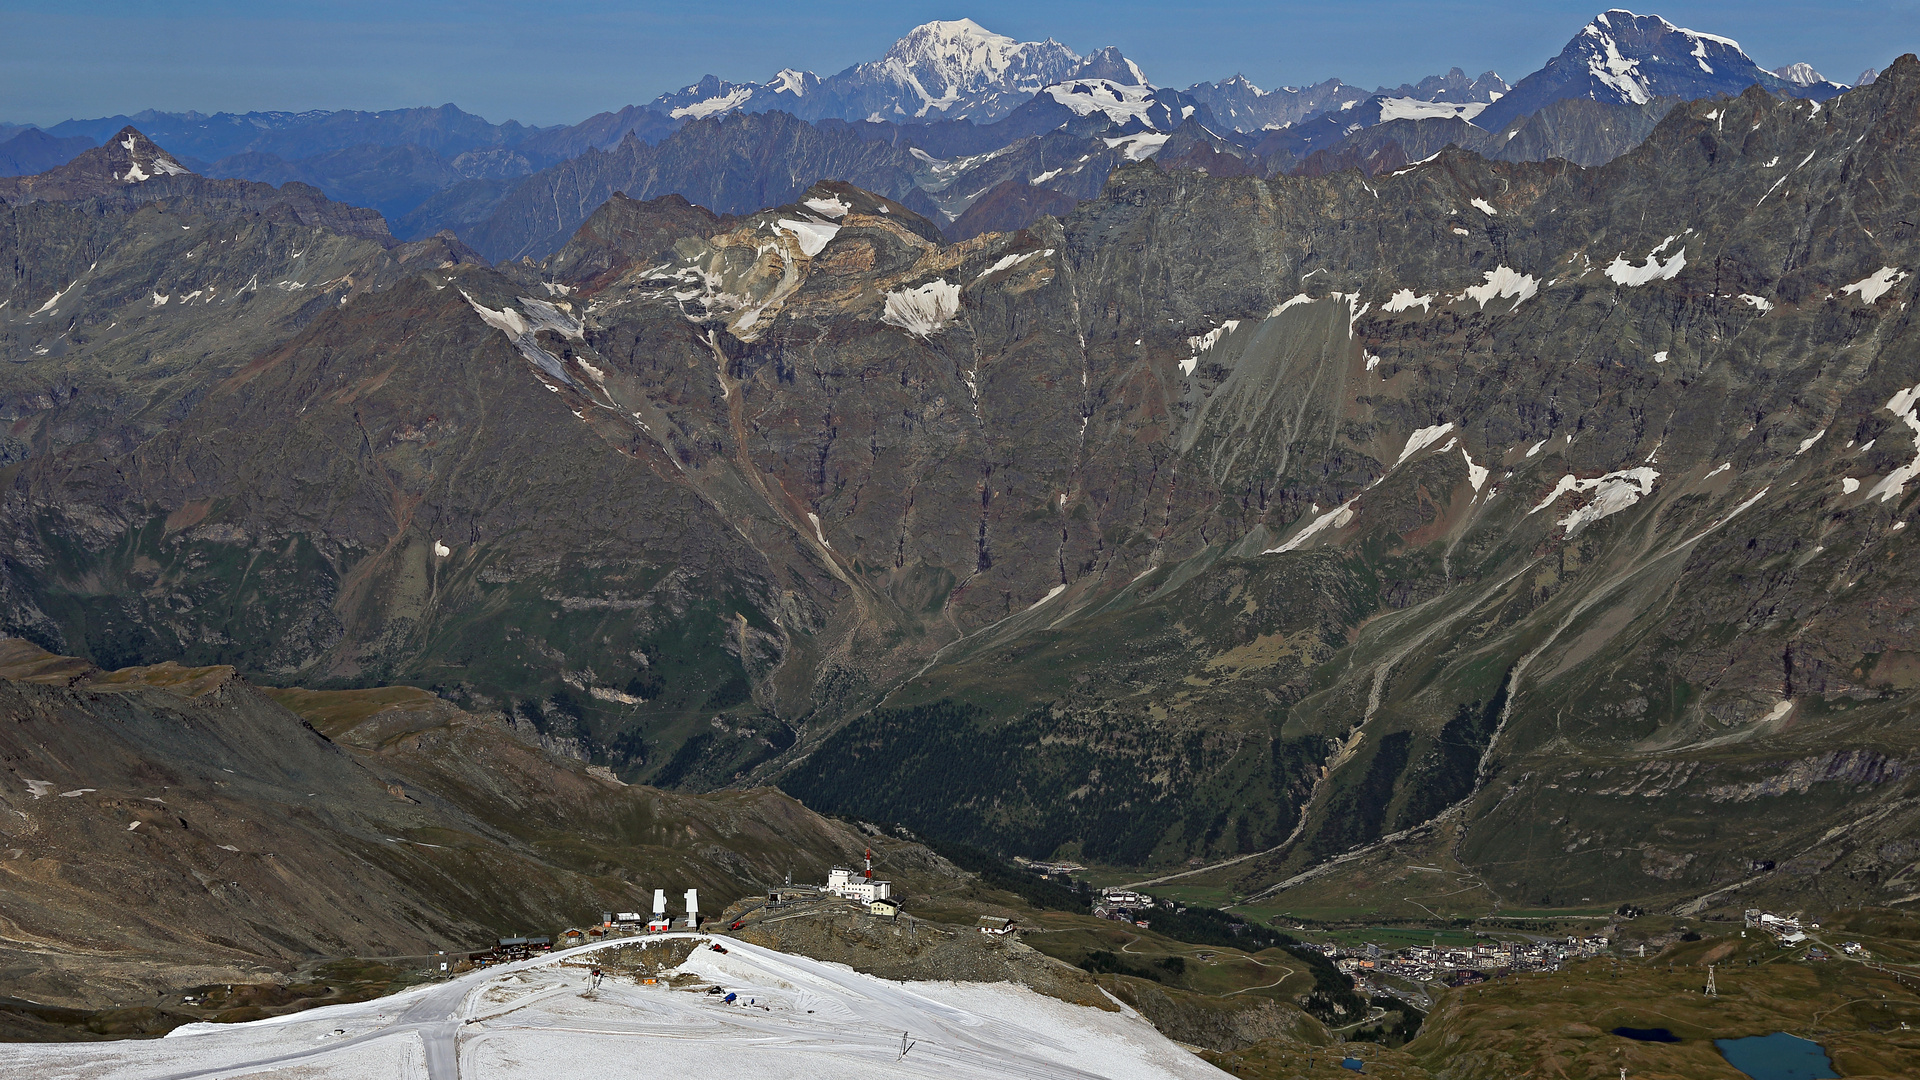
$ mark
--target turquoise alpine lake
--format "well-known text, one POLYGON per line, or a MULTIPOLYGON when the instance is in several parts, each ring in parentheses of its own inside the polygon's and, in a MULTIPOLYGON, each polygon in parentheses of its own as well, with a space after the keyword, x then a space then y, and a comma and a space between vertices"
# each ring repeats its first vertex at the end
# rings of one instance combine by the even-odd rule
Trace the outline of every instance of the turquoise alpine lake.
POLYGON ((1755 1080, 1831 1080, 1838 1077, 1823 1047, 1816 1043, 1782 1032, 1764 1036, 1715 1040, 1715 1045, 1731 1065, 1755 1080))

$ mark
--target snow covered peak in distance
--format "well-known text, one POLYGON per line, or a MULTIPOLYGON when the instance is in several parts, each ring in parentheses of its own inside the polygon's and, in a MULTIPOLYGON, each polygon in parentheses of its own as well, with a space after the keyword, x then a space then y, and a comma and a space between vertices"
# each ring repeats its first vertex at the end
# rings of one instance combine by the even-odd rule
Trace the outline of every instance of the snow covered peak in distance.
POLYGON ((1475 79, 1469 79, 1461 68, 1455 66, 1445 76, 1430 76, 1414 84, 1404 84, 1397 88, 1380 87, 1375 93, 1389 98, 1408 99, 1427 102, 1471 103, 1491 103, 1512 89, 1496 72, 1487 71, 1475 79))
POLYGON ((1805 62, 1800 62, 1773 69, 1773 73, 1788 82, 1798 86, 1811 86, 1830 81, 1805 62))
POLYGON ((1100 79, 1123 85, 1153 88, 1140 67, 1123 55, 1117 47, 1109 46, 1086 56, 1071 78, 1078 79, 1100 79))
MULTIPOLYGON (((648 108, 679 119, 696 119, 731 111, 785 111, 804 119, 927 121, 966 117, 982 123, 1002 119, 1048 85, 1075 75, 1082 58, 1059 42, 1020 42, 964 20, 929 22, 909 30, 878 60, 858 64, 823 79, 811 73, 788 68, 764 83, 732 83, 710 76, 693 85, 656 99, 648 108)), ((1137 68, 1113 51, 1120 67, 1102 77, 1145 83, 1137 68)))
POLYGON ((845 81, 850 94, 863 96, 878 92, 890 98, 891 109, 876 110, 878 119, 972 116, 980 120, 1000 117, 1047 85, 1070 75, 1081 59, 1065 46, 1053 41, 1024 43, 989 31, 969 19, 929 22, 913 29, 896 42, 880 61, 858 65, 834 77, 835 82, 845 81))
POLYGON ((1880 73, 1878 69, 1868 67, 1857 76, 1854 86, 1863 86, 1871 84, 1876 81, 1880 73))
POLYGON ((1617 104, 1644 104, 1658 97, 1698 98, 1737 94, 1756 83, 1773 92, 1824 99, 1840 92, 1842 88, 1824 81, 1809 85, 1795 84, 1759 67, 1732 39, 1675 26, 1661 17, 1616 9, 1601 13, 1575 35, 1562 52, 1482 112, 1475 122, 1484 129, 1499 130, 1515 117, 1531 114, 1553 101, 1577 96, 1617 104))
POLYGON ((773 110, 797 112, 801 99, 820 86, 821 80, 812 73, 786 69, 765 83, 751 84, 730 82, 709 74, 696 83, 655 99, 648 107, 676 119, 699 119, 719 113, 738 111, 762 112, 773 110))
POLYGON ((99 149, 91 152, 111 173, 113 179, 125 183, 136 183, 167 175, 188 175, 190 171, 134 127, 126 126, 99 149))
POLYGON ((1240 74, 1229 79, 1213 83, 1197 83, 1186 89, 1185 94, 1206 105, 1220 122, 1236 131, 1251 132, 1285 128, 1313 116, 1349 107, 1372 96, 1368 90, 1346 84, 1335 78, 1308 87, 1285 87, 1265 92, 1240 74))

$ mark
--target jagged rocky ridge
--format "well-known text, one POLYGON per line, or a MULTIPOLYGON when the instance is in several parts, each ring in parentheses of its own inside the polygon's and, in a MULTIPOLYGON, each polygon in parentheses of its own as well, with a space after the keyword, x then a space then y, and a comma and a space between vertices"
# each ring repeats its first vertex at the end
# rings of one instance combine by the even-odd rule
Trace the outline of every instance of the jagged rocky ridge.
MULTIPOLYGON (((1906 57, 1874 84, 1823 104, 1764 94, 1676 106, 1643 145, 1605 167, 1493 162, 1457 150, 1383 176, 1219 177, 1130 163, 1067 219, 947 245, 908 205, 842 186, 817 186, 773 211, 723 220, 675 203, 612 201, 545 267, 484 268, 455 249, 353 248, 353 285, 332 271, 308 317, 262 323, 272 342, 149 386, 138 347, 200 309, 141 308, 140 336, 99 343, 131 301, 24 316, 44 293, 15 286, 0 313, 19 363, 8 368, 19 453, 6 500, 8 625, 43 640, 118 658, 224 659, 299 681, 413 681, 512 715, 634 778, 705 786, 771 774, 812 802, 1023 850, 1158 862, 1272 852, 1237 869, 1255 886, 1442 815, 1461 827, 1460 856, 1511 897, 1564 888, 1693 899, 1758 876, 1748 890, 1844 889, 1881 899, 1906 886, 1903 598, 1913 373, 1903 344, 1914 263, 1906 187, 1920 65, 1906 57), (1880 756, 1869 768, 1788 767, 1838 750, 1880 756), (1852 876, 1795 877, 1790 868, 1842 863, 1852 876)), ((214 214, 185 196, 108 216, 84 257, 136 288, 206 255, 167 215, 214 214)), ((53 262, 69 204, 41 200, 9 207, 14 264, 53 262)), ((232 320, 187 324, 220 342, 232 320)))

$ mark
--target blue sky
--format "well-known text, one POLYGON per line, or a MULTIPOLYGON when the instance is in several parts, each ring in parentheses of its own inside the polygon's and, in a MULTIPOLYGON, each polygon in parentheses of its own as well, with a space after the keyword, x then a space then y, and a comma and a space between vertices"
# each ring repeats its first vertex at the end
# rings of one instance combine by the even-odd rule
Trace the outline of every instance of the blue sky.
MULTIPOLYGON (((1 1, 0 121, 43 123, 141 110, 374 109, 451 102, 491 119, 560 124, 655 96, 708 74, 756 82, 789 65, 826 74, 879 55, 905 30, 928 19, 967 17, 1022 40, 1056 38, 1082 53, 1111 43, 1138 61, 1157 84, 1177 86, 1243 73, 1263 87, 1339 77, 1362 86, 1395 85, 1458 65, 1473 75, 1490 68, 1515 81, 1554 55, 1603 3, 1436 0, 1347 0, 1179 3, 1108 0, 855 3, 841 0, 636 3, 479 0, 338 0, 294 5, 267 0, 91 0, 87 3, 1 1)), ((1840 82, 1920 47, 1920 0, 1829 0, 1825 2, 1703 0, 1636 7, 1689 27, 1735 38, 1765 67, 1804 60, 1840 82)))

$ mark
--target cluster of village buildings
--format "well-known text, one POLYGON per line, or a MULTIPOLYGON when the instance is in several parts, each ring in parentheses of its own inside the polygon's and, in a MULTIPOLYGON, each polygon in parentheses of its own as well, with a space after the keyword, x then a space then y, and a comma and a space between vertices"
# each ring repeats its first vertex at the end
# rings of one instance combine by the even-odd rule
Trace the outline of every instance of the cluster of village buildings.
POLYGON ((1149 895, 1122 888, 1107 888, 1102 890, 1100 897, 1092 906, 1092 913, 1095 917, 1134 924, 1140 927, 1150 927, 1150 915, 1157 906, 1163 906, 1171 910, 1183 911, 1185 907, 1171 900, 1157 900, 1149 895))
MULTIPOLYGON (((1346 947, 1332 944, 1308 946, 1324 953, 1343 971, 1359 979, 1366 990, 1369 976, 1394 976, 1423 983, 1441 981, 1456 983, 1475 981, 1496 972, 1553 971, 1568 961, 1607 953, 1610 943, 1606 936, 1569 937, 1564 940, 1516 941, 1488 941, 1466 947, 1416 946, 1396 951, 1384 951, 1377 945, 1346 947)), ((1104 888, 1092 909, 1095 916, 1149 928, 1154 910, 1185 911, 1184 904, 1127 889, 1104 888)))
POLYGON ((1453 984, 1477 981, 1497 972, 1557 971, 1567 961, 1607 954, 1610 943, 1606 936, 1569 937, 1563 940, 1539 941, 1489 941, 1461 947, 1415 946, 1388 953, 1375 944, 1349 948, 1331 944, 1311 946, 1331 957, 1339 969, 1365 982, 1369 976, 1394 976, 1418 982, 1447 982, 1453 984))

